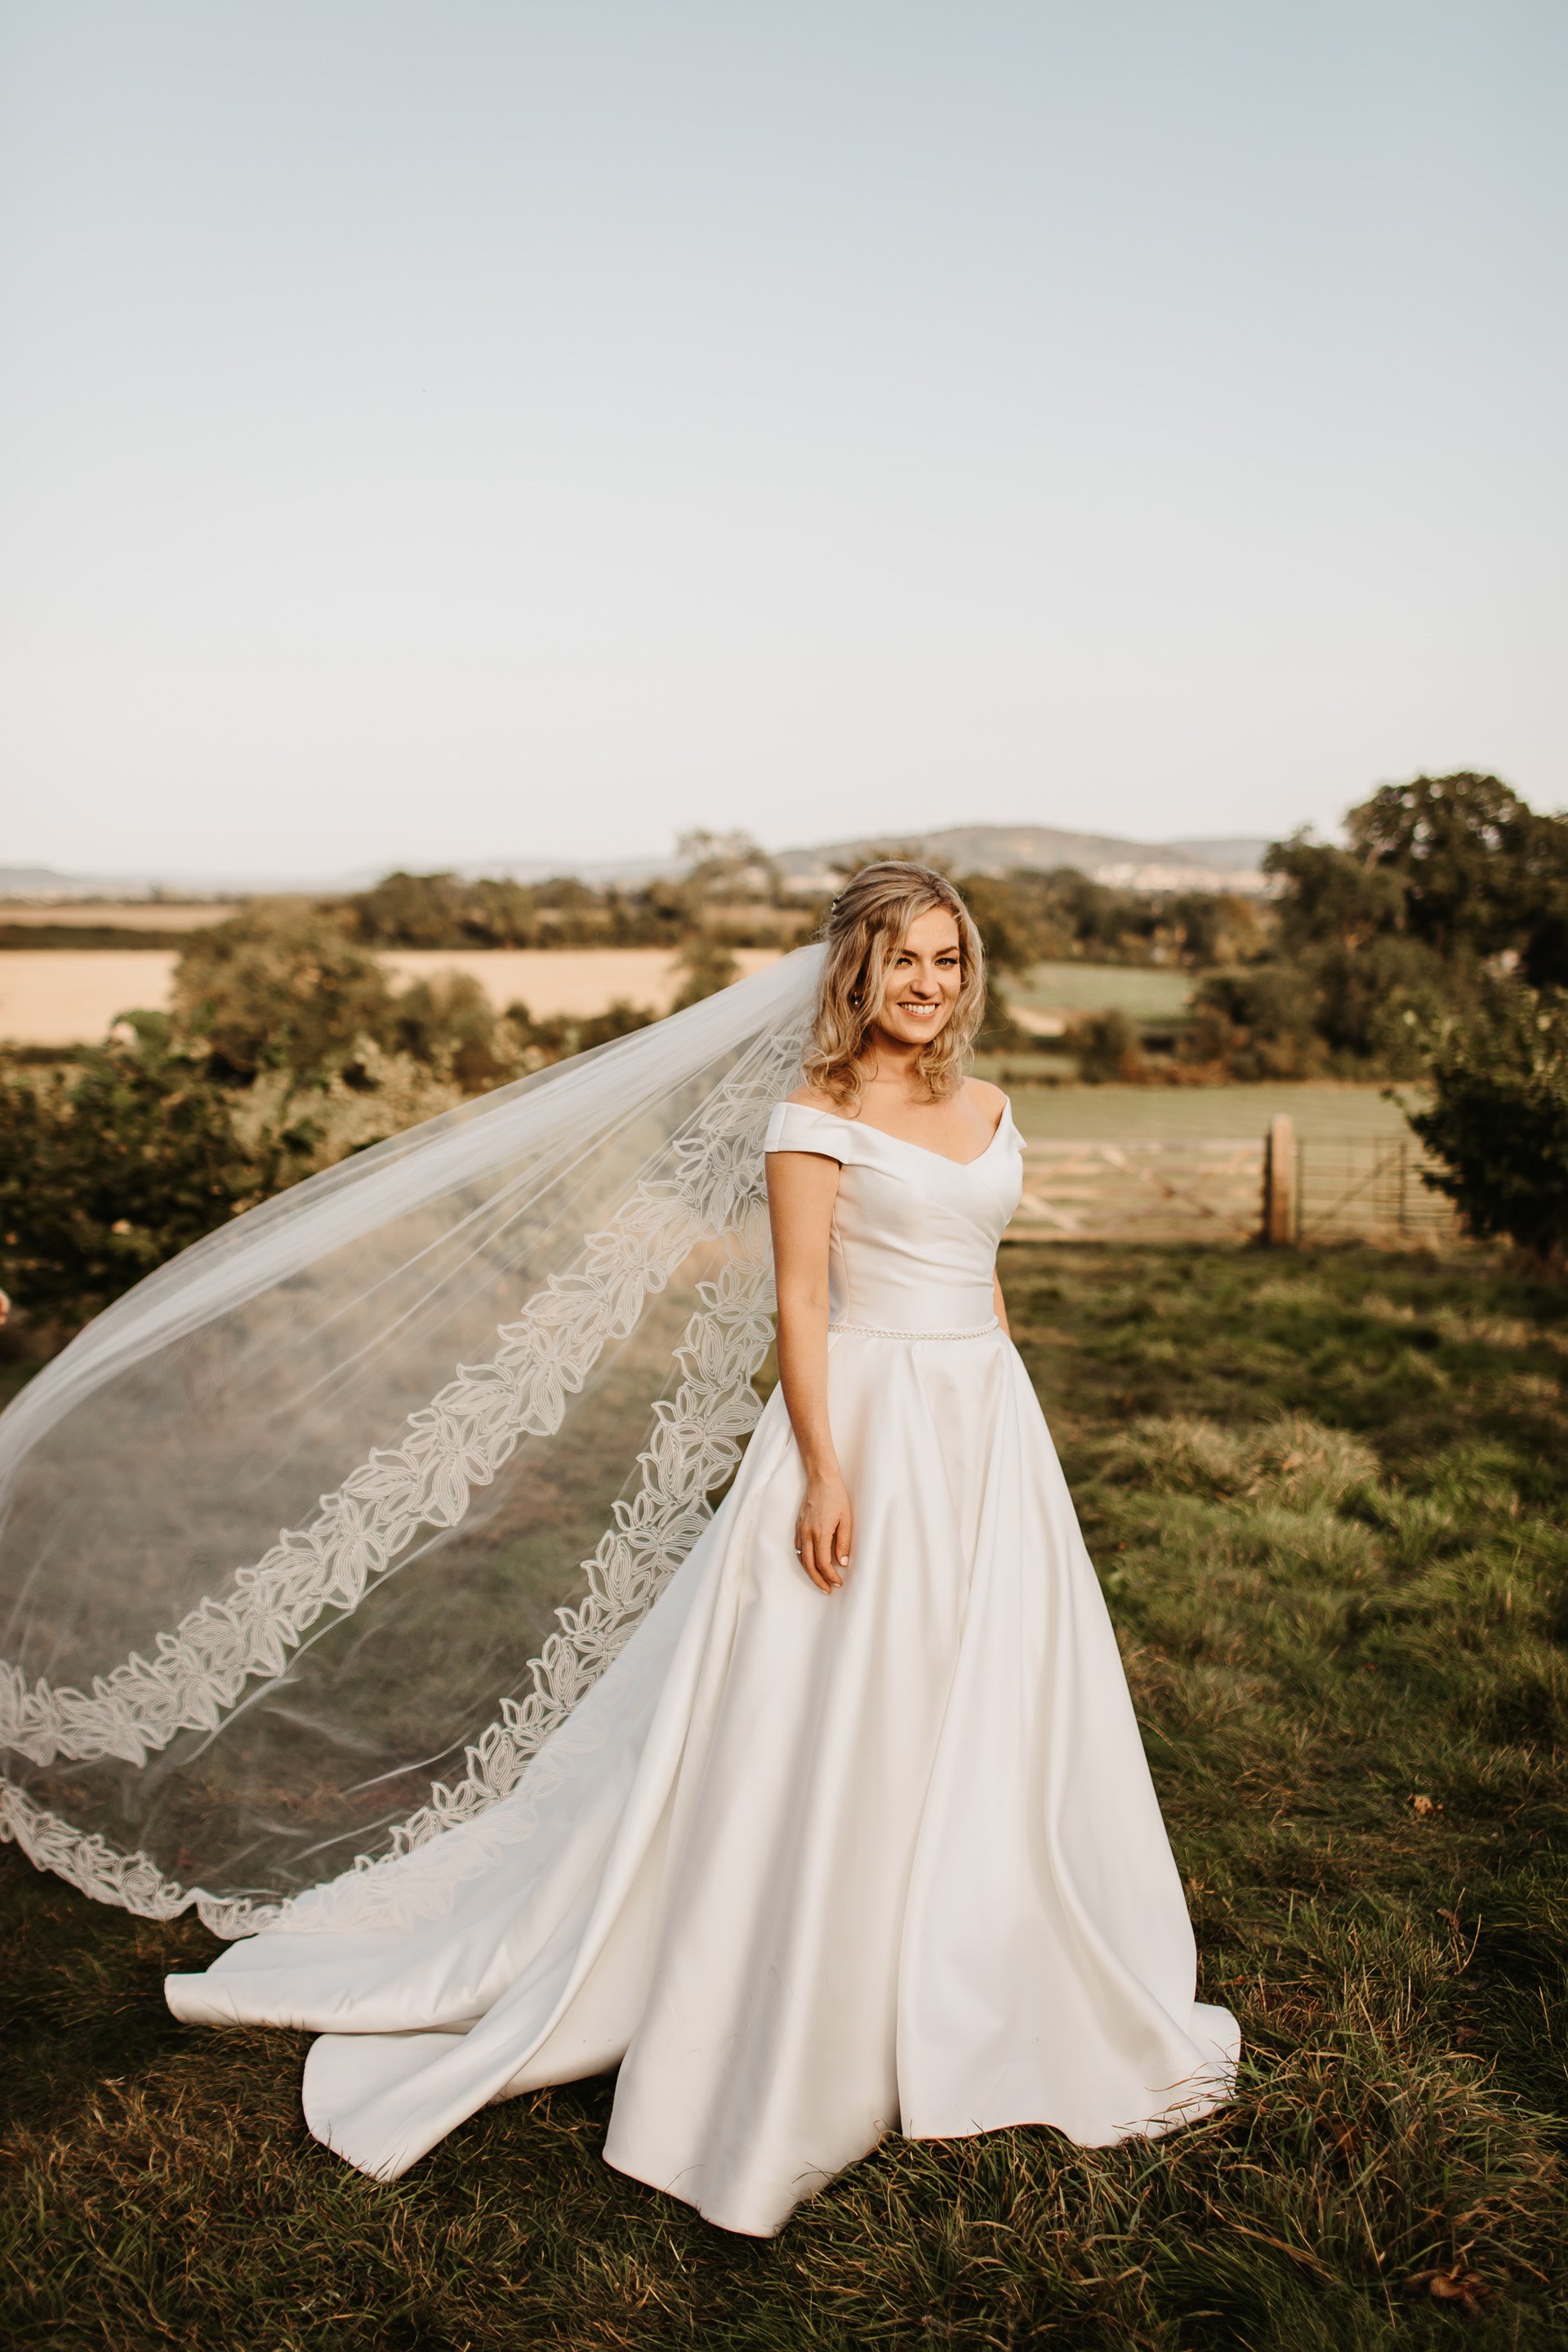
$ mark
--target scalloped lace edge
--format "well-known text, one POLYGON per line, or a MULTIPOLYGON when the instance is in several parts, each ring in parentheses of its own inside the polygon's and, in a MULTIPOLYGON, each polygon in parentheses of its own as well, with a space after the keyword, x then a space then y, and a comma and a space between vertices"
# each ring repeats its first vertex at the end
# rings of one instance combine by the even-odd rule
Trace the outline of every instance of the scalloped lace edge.
MULTIPOLYGON (((800 1048, 793 1031, 772 1042, 760 1067, 725 1081, 693 1134, 677 1139, 678 1176, 640 1183, 612 1224, 587 1240, 583 1271, 549 1277, 487 1365, 463 1368, 425 1411, 410 1415, 405 1445, 372 1454, 306 1529, 287 1532, 254 1569, 237 1572, 231 1601, 205 1602, 159 1640, 156 1662, 134 1655, 84 1693, 26 1685, 16 1667, 0 1667, 0 1740, 39 1761, 119 1755, 138 1765, 184 1727, 215 1728, 251 1676, 284 1672, 288 1652, 329 1605, 349 1612, 423 1525, 455 1525, 474 1488, 494 1477, 524 1433, 551 1434, 606 1340, 630 1331, 645 1302, 705 1234, 727 1239, 732 1255, 715 1281, 698 1285, 700 1304, 674 1353, 684 1372, 673 1397, 658 1400, 637 1493, 614 1504, 614 1523, 584 1567, 589 1589, 525 1670, 532 1682, 466 1750, 464 1775, 444 1784, 390 1832, 390 1847, 302 1895, 270 1904, 180 1887, 143 1852, 124 1853, 0 1780, 0 1835, 89 1895, 153 1919, 194 1909, 215 1933, 231 1938, 284 1924, 319 1930, 432 1914, 489 1854, 489 1842, 462 1841, 446 1870, 429 1844, 512 1795, 529 1765, 624 1645, 712 1515, 706 1496, 731 1472, 761 1405, 751 1383, 771 1340, 770 1265, 758 1112, 770 1108, 800 1048)), ((531 1804, 509 1823, 507 1839, 526 1833, 531 1804)))

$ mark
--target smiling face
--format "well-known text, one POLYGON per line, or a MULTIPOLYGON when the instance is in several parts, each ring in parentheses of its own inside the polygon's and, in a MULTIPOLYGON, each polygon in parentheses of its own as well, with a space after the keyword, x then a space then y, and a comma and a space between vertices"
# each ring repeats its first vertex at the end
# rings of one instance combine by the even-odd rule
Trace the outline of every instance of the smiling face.
POLYGON ((959 925, 953 915, 943 908, 931 908, 913 918, 899 946, 888 955, 881 999, 872 1016, 873 1033, 901 1047, 923 1045, 941 1033, 952 1018, 963 981, 959 925))

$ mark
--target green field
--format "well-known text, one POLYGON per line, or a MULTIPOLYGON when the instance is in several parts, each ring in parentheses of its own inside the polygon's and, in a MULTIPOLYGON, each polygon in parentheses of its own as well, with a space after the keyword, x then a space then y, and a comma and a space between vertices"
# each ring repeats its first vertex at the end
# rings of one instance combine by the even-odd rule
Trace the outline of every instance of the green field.
POLYGON ((1083 1013, 1121 1010, 1135 1021, 1161 1022, 1180 1018, 1201 975, 1174 969, 1093 964, 1069 961, 1040 963, 1025 974, 1005 978, 1005 994, 1014 1003, 1044 1011, 1083 1013))
POLYGON ((1017 1123, 1026 1138, 1038 1140, 1151 1141, 1198 1139, 1236 1139, 1261 1138, 1277 1113, 1290 1116, 1300 1138, 1405 1136, 1410 1133, 1399 1106, 1386 1099, 1380 1086, 1327 1083, 1183 1087, 1121 1085, 1013 1086, 1010 1089, 1017 1123))
POLYGON ((1384 2345, 1542 2352, 1565 2343, 1564 2056, 1568 2056, 1568 1295, 1493 1267, 1373 1253, 1138 1252, 1017 1245, 1005 1265, 1019 1340, 1052 1422, 1105 1584, 1197 1926, 1204 1994, 1239 2013, 1248 2053, 1234 2105, 1168 2139, 1085 2151, 1040 2128, 945 2145, 888 2143, 767 2243, 729 2238, 599 2161, 611 2085, 602 2079, 486 2110, 394 2186, 353 2173, 306 2137, 296 2104, 303 2040, 285 2032, 201 2033, 176 2026, 160 2001, 160 1977, 214 1948, 198 1926, 153 1927, 94 1906, 0 1853, 7 2118, 0 2143, 0 2337, 16 2352, 632 2352, 1093 2347, 1093 2352, 1367 2352, 1384 2345))

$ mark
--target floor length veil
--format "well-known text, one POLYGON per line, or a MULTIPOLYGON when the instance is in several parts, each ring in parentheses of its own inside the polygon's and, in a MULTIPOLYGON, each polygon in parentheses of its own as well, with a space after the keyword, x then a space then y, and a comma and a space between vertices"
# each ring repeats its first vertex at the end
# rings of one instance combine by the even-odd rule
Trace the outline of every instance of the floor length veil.
POLYGON ((568 1719, 700 1536, 759 1410, 752 1382, 773 1336, 762 1145, 769 1107, 794 1084, 822 950, 812 947, 673 1017, 391 1139, 267 1202, 153 1275, 89 1325, 0 1417, 0 1832, 89 1895, 154 1918, 194 1906, 221 1936, 312 1922, 330 1883, 331 1916, 376 1915, 386 1864, 510 1793, 542 1743, 568 1719))

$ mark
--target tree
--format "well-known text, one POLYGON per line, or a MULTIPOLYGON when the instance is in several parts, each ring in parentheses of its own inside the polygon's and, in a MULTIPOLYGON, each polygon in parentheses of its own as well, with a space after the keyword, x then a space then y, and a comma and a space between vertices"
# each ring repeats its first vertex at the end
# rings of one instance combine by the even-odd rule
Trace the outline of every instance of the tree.
POLYGON ((1041 961, 1077 957, 1109 962, 1148 962, 1174 950, 1179 927, 1158 897, 1100 883, 1072 868, 1019 869, 1001 874, 970 874, 957 883, 985 943, 988 959, 1001 970, 1022 971, 1041 961))
POLYGON ((977 874, 966 876, 956 885, 982 937, 989 967, 997 971, 1022 972, 1039 961, 1070 953, 1072 940, 1049 895, 1047 876, 1029 871, 997 875, 977 874))
POLYGON ((1297 1079, 1321 1075, 1328 1058, 1318 1027, 1319 1003, 1316 988, 1304 974, 1286 964, 1275 963, 1208 975, 1193 992, 1187 1026, 1178 1041, 1177 1060, 1187 1066, 1241 1080, 1297 1079))
POLYGON ((1348 1074, 1370 1068, 1394 1078, 1418 1077, 1425 1066, 1428 1041, 1441 1022, 1471 999, 1477 976, 1469 965, 1447 963, 1432 946, 1394 933, 1374 938, 1359 947, 1331 945, 1303 960, 1301 971, 1310 985, 1316 1033, 1328 1050, 1331 1066, 1348 1074))
POLYGON ((173 1010, 177 1032, 189 1045, 204 1045, 218 1075, 248 1081, 265 1070, 288 1069, 300 1083, 324 1080, 353 1062, 363 1039, 384 1042, 392 1017, 392 992, 374 956, 351 940, 342 922, 305 899, 258 900, 233 919, 193 935, 175 969, 173 1010))
POLYGON ((1277 904, 1280 948, 1289 957, 1323 946, 1337 946, 1354 951, 1373 939, 1401 929, 1405 895, 1398 877, 1338 847, 1312 841, 1304 831, 1269 847, 1263 859, 1264 870, 1284 885, 1277 904))
POLYGON ((1427 1040, 1444 1020, 1469 1012, 1487 975, 1516 969, 1536 987, 1568 984, 1568 819, 1538 814, 1495 776, 1466 772, 1384 787, 1347 814, 1348 849, 1318 843, 1303 833, 1271 847, 1263 862, 1282 886, 1276 907, 1282 971, 1293 971, 1331 1066, 1347 1074, 1375 1069, 1394 1077, 1419 1075, 1427 1040))
POLYGON ((453 970, 412 982, 392 1003, 385 1026, 392 1050, 405 1055, 456 1083, 466 1095, 482 1092, 523 1074, 517 1044, 497 1014, 481 983, 468 973, 453 970))
POLYGON ((1467 952, 1479 958, 1527 949, 1537 916, 1542 845, 1556 829, 1568 835, 1565 820, 1540 817, 1496 776, 1463 772, 1437 778, 1418 776, 1407 784, 1384 786, 1349 814, 1345 822, 1352 852, 1366 868, 1395 883, 1403 896, 1400 927, 1448 958, 1467 952))
POLYGON ((1170 933, 1179 962, 1186 968, 1200 970, 1252 962, 1265 952, 1265 940, 1258 908, 1250 898, 1235 892, 1193 890, 1176 894, 1161 910, 1161 927, 1170 933))
POLYGON ((342 911, 349 932, 364 945, 441 949, 469 940, 476 944, 527 944, 531 932, 521 940, 508 934, 489 940, 472 938, 473 888, 449 871, 417 876, 399 870, 342 902, 342 911))
POLYGON ((1523 860, 1526 871, 1530 920, 1529 936, 1521 950, 1521 968, 1528 983, 1542 989, 1568 987, 1568 820, 1561 816, 1533 816, 1523 835, 1523 860))
POLYGON ((685 865, 684 885, 696 902, 740 898, 773 899, 779 890, 781 878, 777 863, 747 832, 737 830, 720 835, 699 828, 679 835, 676 855, 685 865))
POLYGON ((1505 1236, 1542 1261, 1561 1263, 1568 1252, 1568 991, 1537 991, 1519 982, 1493 981, 1474 1012, 1442 1036, 1432 1056, 1430 1106, 1406 1114, 1413 1129, 1443 1166, 1426 1181, 1455 1202, 1469 1231, 1482 1237, 1505 1236))

